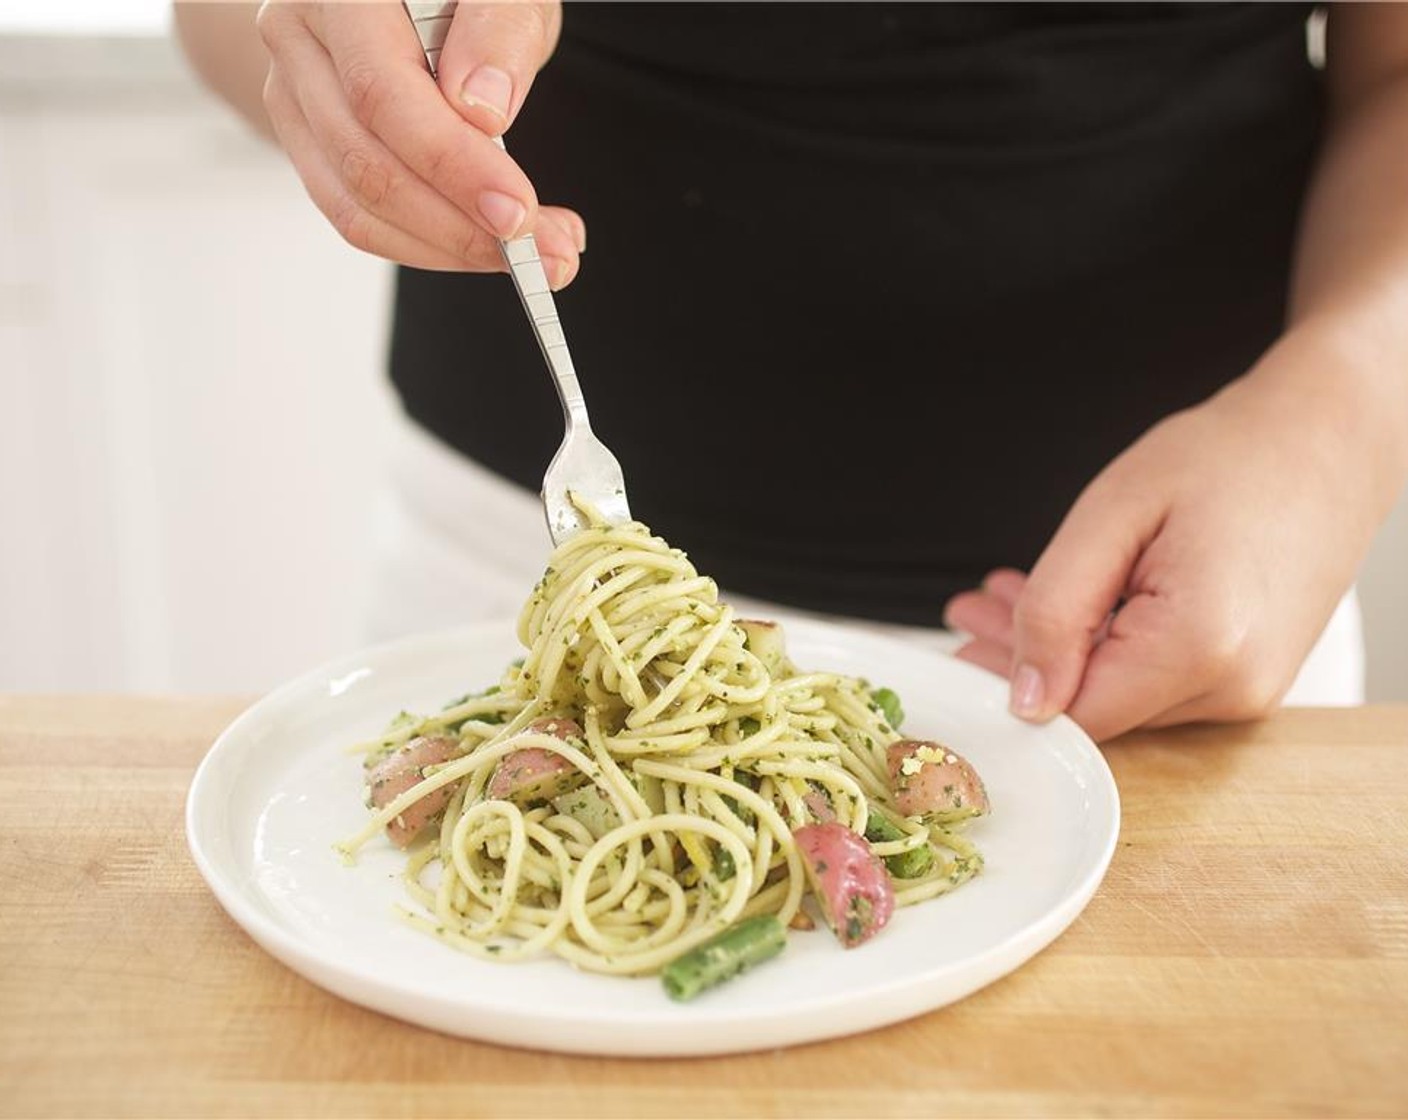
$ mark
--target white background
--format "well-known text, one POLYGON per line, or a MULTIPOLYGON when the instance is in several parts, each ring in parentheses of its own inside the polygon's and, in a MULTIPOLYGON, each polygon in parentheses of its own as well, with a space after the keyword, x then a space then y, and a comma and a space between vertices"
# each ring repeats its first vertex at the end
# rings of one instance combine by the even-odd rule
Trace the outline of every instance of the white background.
MULTIPOLYGON (((357 623, 367 570, 365 547, 393 400, 384 379, 391 269, 343 245, 312 207, 287 164, 198 86, 165 35, 167 5, 146 0, 34 4, 0 1, 0 690, 259 691, 363 642, 357 623)), ((1369 649, 1370 699, 1408 699, 1408 503, 1403 500, 1371 553, 1360 582, 1369 649)))

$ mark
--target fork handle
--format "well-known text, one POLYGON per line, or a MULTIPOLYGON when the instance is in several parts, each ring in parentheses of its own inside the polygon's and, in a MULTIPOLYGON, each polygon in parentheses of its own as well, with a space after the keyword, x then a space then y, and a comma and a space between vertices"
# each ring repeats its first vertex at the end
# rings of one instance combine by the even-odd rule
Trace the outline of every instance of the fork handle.
MULTIPOLYGON (((552 294, 533 235, 527 234, 516 238, 499 241, 499 248, 557 389, 569 430, 575 427, 590 431, 590 423, 583 395, 565 339, 552 294)), ((438 73, 438 62, 456 7, 456 0, 403 0, 403 4, 420 40, 432 77, 438 73)), ((504 143, 500 136, 493 139, 502 150, 504 143)))

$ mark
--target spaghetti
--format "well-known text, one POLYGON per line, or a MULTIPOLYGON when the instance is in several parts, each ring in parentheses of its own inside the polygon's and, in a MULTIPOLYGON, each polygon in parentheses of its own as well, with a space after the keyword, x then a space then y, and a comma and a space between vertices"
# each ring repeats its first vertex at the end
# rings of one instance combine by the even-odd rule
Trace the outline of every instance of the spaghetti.
POLYGON ((590 525, 559 545, 517 620, 525 658, 508 667, 497 685, 426 718, 400 717, 384 736, 358 746, 372 775, 410 758, 415 771, 339 849, 348 857, 385 829, 403 826, 418 806, 444 805, 409 851, 405 879, 418 907, 404 912, 410 922, 474 956, 505 962, 554 953, 582 969, 611 974, 651 974, 742 920, 772 914, 783 924, 802 925, 809 880, 796 830, 829 821, 870 836, 873 854, 917 874, 894 880, 894 904, 904 906, 947 893, 980 870, 982 859, 955 819, 901 814, 896 804, 891 749, 901 738, 867 681, 834 673, 800 671, 790 662, 775 624, 737 619, 711 580, 643 524, 609 525, 585 508, 590 525))

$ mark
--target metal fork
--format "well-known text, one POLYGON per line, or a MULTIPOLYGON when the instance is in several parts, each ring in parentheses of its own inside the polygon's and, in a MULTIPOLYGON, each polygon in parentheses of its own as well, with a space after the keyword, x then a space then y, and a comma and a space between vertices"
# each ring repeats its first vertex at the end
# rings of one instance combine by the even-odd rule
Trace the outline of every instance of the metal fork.
MULTIPOLYGON (((595 509, 608 523, 617 524, 631 521, 622 469, 614 454, 594 433, 549 284, 532 234, 498 242, 512 280, 532 327, 560 398, 565 418, 565 436, 545 472, 541 492, 551 539, 556 545, 588 523, 573 500, 574 496, 595 509)), ((454 0, 402 0, 421 40, 431 74, 436 74, 440 54, 456 5, 454 0)), ((502 149, 502 138, 495 139, 502 149)))

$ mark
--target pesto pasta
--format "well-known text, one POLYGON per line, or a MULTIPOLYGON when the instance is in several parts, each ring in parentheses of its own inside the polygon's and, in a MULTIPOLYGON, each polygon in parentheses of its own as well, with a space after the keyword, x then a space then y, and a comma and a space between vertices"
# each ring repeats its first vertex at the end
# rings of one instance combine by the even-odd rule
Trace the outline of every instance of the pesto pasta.
POLYGON ((888 750, 901 740, 893 695, 853 676, 801 670, 790 661, 778 625, 739 617, 685 556, 639 523, 609 525, 585 508, 591 525, 559 544, 518 618, 517 635, 526 654, 485 692, 457 699, 432 716, 400 717, 384 735, 354 748, 363 755, 372 812, 363 829, 338 846, 347 858, 384 833, 407 847, 405 916, 412 924, 476 957, 512 962, 552 953, 583 969, 609 974, 652 974, 733 924, 764 914, 796 927, 809 922, 802 905, 810 884, 796 830, 830 821, 864 836, 893 873, 894 905, 913 904, 949 892, 981 869, 981 856, 960 830, 967 813, 904 815, 897 805, 888 750))

